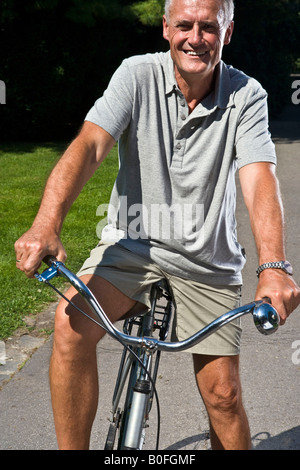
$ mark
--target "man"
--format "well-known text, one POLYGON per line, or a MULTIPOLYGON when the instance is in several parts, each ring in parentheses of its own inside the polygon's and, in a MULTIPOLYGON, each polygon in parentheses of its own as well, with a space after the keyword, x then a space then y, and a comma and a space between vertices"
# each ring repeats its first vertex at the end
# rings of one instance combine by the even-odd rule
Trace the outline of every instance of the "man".
MULTIPOLYGON (((276 156, 268 131, 266 93, 257 82, 221 62, 223 45, 229 45, 233 31, 233 2, 229 0, 175 0, 166 2, 166 11, 163 20, 163 35, 170 45, 170 52, 126 59, 113 76, 106 92, 90 111, 80 132, 54 169, 47 183, 41 206, 32 226, 15 244, 18 267, 31 277, 38 268, 45 254, 53 254, 60 260, 65 260, 66 254, 59 237, 63 221, 73 201, 117 141, 119 141, 120 169, 112 194, 107 226, 103 230, 101 243, 93 251, 81 270, 82 279, 96 294, 105 312, 115 321, 124 315, 143 310, 148 303, 151 282, 166 277, 174 296, 176 305, 175 337, 182 339, 238 304, 242 281, 241 272, 245 262, 244 253, 236 239, 235 224, 235 190, 234 175, 237 168, 257 247, 260 269, 256 298, 270 297, 283 323, 300 302, 300 292, 290 273, 288 264, 267 265, 285 260, 282 205, 275 170, 276 156), (160 218, 166 208, 168 217, 160 218)), ((98 387, 96 363, 96 345, 104 333, 62 301, 57 309, 53 350, 50 367, 51 392, 58 443, 61 449, 88 449, 91 428, 97 407, 98 387)), ((250 434, 247 418, 242 404, 239 374, 239 352, 240 324, 236 323, 227 326, 192 349, 198 386, 209 415, 212 449, 250 449, 250 434)), ((72 288, 67 295, 80 302, 72 288)))

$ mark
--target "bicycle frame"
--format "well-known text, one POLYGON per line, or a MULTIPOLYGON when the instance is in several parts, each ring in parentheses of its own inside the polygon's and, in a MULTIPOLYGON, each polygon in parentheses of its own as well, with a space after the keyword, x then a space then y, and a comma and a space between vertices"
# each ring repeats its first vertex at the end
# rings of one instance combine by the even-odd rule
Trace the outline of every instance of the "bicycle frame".
POLYGON ((49 281, 56 276, 64 276, 83 298, 95 315, 97 320, 80 310, 85 315, 106 331, 109 335, 122 344, 124 348, 112 402, 111 420, 105 447, 106 450, 113 450, 117 429, 120 434, 118 445, 118 449, 122 450, 127 449, 135 450, 142 449, 145 435, 146 424, 152 404, 153 393, 155 393, 157 401, 158 416, 159 418, 159 407, 155 384, 161 350, 174 352, 186 350, 204 339, 228 323, 246 314, 252 313, 256 327, 262 334, 271 334, 279 328, 279 316, 275 309, 270 305, 270 299, 255 301, 224 314, 187 339, 179 342, 166 342, 171 319, 172 301, 165 279, 152 285, 151 296, 151 309, 145 314, 126 320, 124 324, 123 333, 112 324, 94 295, 86 285, 62 263, 51 257, 47 257, 45 261, 50 267, 40 274, 35 275, 39 281, 48 284, 63 296, 49 281), (167 302, 159 330, 159 338, 151 336, 156 327, 157 317, 156 302, 162 295, 166 298, 167 302), (119 401, 128 378, 127 392, 122 411, 119 407, 119 401), (137 323, 138 329, 137 335, 133 335, 133 327, 137 323), (152 374, 152 363, 155 357, 154 371, 152 374))

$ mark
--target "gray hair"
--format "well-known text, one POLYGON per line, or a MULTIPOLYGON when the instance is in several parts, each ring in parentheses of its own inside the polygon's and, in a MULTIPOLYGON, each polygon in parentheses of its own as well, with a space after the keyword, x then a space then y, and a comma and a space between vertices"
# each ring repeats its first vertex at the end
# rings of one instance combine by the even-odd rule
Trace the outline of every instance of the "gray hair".
MULTIPOLYGON (((233 20, 234 16, 234 0, 221 0, 223 5, 222 4, 224 15, 224 23, 229 25, 229 23, 233 20)), ((170 10, 173 0, 165 0, 165 15, 167 19, 168 20, 169 20, 170 10)))

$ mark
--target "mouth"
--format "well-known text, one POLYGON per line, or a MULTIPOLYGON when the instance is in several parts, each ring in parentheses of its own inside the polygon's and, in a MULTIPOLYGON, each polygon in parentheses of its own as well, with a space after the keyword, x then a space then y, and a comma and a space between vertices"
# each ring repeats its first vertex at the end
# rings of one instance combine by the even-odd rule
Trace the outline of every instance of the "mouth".
POLYGON ((186 53, 185 54, 191 57, 204 57, 208 52, 209 51, 199 52, 188 50, 186 50, 182 52, 186 53))

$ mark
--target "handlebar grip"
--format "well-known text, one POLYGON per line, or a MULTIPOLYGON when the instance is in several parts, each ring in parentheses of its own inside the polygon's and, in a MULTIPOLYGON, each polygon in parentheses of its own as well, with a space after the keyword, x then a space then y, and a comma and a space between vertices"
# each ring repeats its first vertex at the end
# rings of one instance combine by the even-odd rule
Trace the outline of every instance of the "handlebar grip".
MULTIPOLYGON (((274 333, 278 328, 280 324, 280 318, 278 313, 274 307, 268 302, 263 302, 257 304, 253 311, 253 319, 256 326, 260 333, 267 335, 274 333)), ((267 300, 264 297, 263 301, 267 300)))
POLYGON ((49 266, 50 268, 54 262, 57 261, 55 257, 52 255, 48 255, 43 258, 43 262, 49 266))

